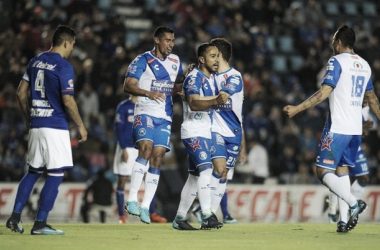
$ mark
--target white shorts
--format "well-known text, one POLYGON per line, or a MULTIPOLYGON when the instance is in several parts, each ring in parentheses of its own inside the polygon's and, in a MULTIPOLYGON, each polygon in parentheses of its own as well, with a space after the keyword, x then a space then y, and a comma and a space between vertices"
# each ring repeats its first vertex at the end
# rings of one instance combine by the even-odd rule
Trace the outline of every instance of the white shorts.
POLYGON ((121 159, 122 154, 122 150, 119 144, 119 142, 116 147, 116 151, 114 157, 113 169, 114 173, 123 176, 131 176, 133 167, 136 159, 138 156, 138 150, 134 148, 126 148, 128 155, 128 159, 127 162, 123 162, 121 159))
POLYGON ((28 156, 27 161, 30 166, 35 169, 41 169, 45 167, 48 171, 51 170, 72 168, 73 166, 72 152, 69 131, 65 130, 49 128, 34 128, 29 130, 28 152, 28 156))
POLYGON ((231 170, 230 168, 227 174, 227 180, 232 180, 233 179, 234 169, 233 167, 231 170))

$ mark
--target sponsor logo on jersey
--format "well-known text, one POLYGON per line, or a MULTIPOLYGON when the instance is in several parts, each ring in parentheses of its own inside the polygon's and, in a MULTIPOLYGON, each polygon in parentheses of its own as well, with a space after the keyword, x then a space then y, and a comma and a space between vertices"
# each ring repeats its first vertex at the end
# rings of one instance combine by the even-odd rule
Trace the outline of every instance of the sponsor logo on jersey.
POLYGON ((30 116, 35 117, 51 117, 53 112, 54 112, 54 109, 49 109, 35 108, 31 108, 30 111, 30 116))
POLYGON ((129 115, 127 119, 128 121, 128 122, 132 123, 134 120, 134 115, 129 115))
POLYGON ((162 80, 160 81, 156 80, 152 80, 151 89, 152 92, 159 92, 164 93, 168 95, 172 93, 174 85, 174 83, 169 80, 162 80))
POLYGON ((69 84, 70 88, 74 88, 74 83, 73 79, 71 79, 68 81, 68 86, 69 84))
POLYGON ((32 106, 39 107, 51 107, 50 102, 47 100, 32 100, 32 106))
POLYGON ((159 71, 159 65, 157 64, 153 66, 154 69, 158 71, 159 71))
POLYGON ((32 67, 34 67, 42 69, 46 69, 51 71, 55 71, 54 70, 56 66, 56 64, 52 65, 52 64, 45 63, 41 61, 37 61, 33 63, 32 67))
POLYGON ((177 71, 177 65, 173 64, 172 67, 173 70, 177 71))
POLYGON ((195 112, 194 119, 197 120, 201 120, 203 116, 203 114, 198 112, 196 114, 195 112))
POLYGON ((190 141, 189 145, 192 149, 194 153, 197 149, 199 149, 203 148, 199 145, 199 139, 191 139, 191 143, 190 141))
POLYGON ((147 119, 147 127, 148 127, 153 129, 154 127, 153 120, 149 117, 145 118, 147 119))
POLYGON ((150 64, 156 60, 157 59, 153 58, 149 60, 148 59, 148 64, 150 64))
POLYGON ((178 63, 178 60, 170 57, 168 57, 168 61, 169 60, 175 63, 178 63))
POLYGON ((216 137, 216 142, 219 146, 220 145, 224 146, 225 144, 224 140, 221 135, 218 134, 216 137))
POLYGON ((354 68, 359 69, 363 69, 363 68, 362 64, 358 61, 354 61, 353 66, 354 68))
POLYGON ((203 151, 199 153, 199 157, 202 161, 203 160, 207 159, 207 153, 203 151))
POLYGON ((137 70, 137 66, 135 65, 130 65, 128 68, 128 73, 135 74, 137 70))

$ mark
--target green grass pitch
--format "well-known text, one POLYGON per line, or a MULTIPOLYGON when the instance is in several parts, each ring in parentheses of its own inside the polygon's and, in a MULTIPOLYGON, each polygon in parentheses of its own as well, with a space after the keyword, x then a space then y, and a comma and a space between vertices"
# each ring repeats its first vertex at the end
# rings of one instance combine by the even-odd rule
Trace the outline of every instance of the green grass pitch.
POLYGON ((9 231, 4 224, 0 226, 0 250, 18 250, 22 249, 29 250, 67 250, 76 249, 84 250, 107 249, 138 250, 142 249, 159 250, 184 250, 188 249, 197 250, 209 249, 222 250, 248 249, 257 250, 273 250, 277 249, 286 250, 336 250, 340 249, 344 250, 353 249, 361 250, 380 249, 380 223, 361 223, 351 232, 344 234, 335 233, 336 225, 319 223, 278 224, 256 223, 241 223, 234 225, 225 225, 221 230, 195 231, 179 231, 172 229, 171 223, 146 225, 141 223, 133 223, 124 225, 114 224, 52 224, 54 227, 65 231, 65 236, 31 236, 30 231, 32 224, 23 224, 25 231, 22 235, 9 231))

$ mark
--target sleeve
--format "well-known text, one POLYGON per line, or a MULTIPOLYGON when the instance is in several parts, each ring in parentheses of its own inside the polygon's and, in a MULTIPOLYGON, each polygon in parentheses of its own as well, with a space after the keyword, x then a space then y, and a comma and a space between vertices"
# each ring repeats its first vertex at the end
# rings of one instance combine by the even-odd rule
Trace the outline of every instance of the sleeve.
POLYGON ((225 83, 225 84, 222 85, 221 91, 228 93, 229 95, 233 95, 234 93, 241 92, 243 88, 243 83, 242 78, 238 75, 231 75, 233 76, 228 77, 225 83))
POLYGON ((127 117, 125 113, 125 109, 123 109, 123 105, 119 105, 116 111, 116 114, 114 124, 115 129, 116 137, 119 143, 121 148, 123 149, 127 148, 127 142, 125 134, 125 125, 127 121, 125 121, 126 117, 127 117))
POLYGON ((146 56, 140 55, 134 59, 128 67, 127 72, 125 76, 125 78, 130 77, 137 78, 135 79, 140 79, 141 76, 143 72, 145 72, 147 64, 146 56))
POLYGON ((29 78, 30 74, 30 69, 31 61, 30 61, 24 74, 22 78, 24 80, 29 83, 30 81, 30 76, 29 78))
POLYGON ((200 95, 200 86, 197 86, 200 84, 197 84, 197 77, 191 76, 190 76, 185 79, 185 81, 183 87, 186 96, 188 96, 194 94, 200 95))
POLYGON ((69 66, 64 67, 60 73, 58 74, 59 82, 61 87, 62 95, 74 95, 74 70, 72 65, 67 65, 69 66))
POLYGON ((326 73, 322 81, 322 85, 328 85, 334 88, 335 88, 339 80, 341 73, 341 66, 337 59, 335 57, 331 57, 328 62, 326 68, 326 73))
POLYGON ((366 91, 370 91, 370 90, 374 89, 373 82, 372 81, 372 77, 370 77, 366 87, 366 91))

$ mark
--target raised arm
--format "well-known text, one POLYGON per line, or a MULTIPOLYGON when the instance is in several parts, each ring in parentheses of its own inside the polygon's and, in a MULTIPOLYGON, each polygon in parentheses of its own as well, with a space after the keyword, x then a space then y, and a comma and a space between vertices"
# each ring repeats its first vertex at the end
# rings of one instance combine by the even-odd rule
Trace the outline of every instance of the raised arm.
POLYGON ((283 111, 287 114, 289 118, 291 118, 300 112, 301 112, 309 108, 317 105, 327 99, 333 90, 332 86, 326 85, 322 85, 322 87, 306 100, 296 106, 288 105, 283 108, 283 111))

